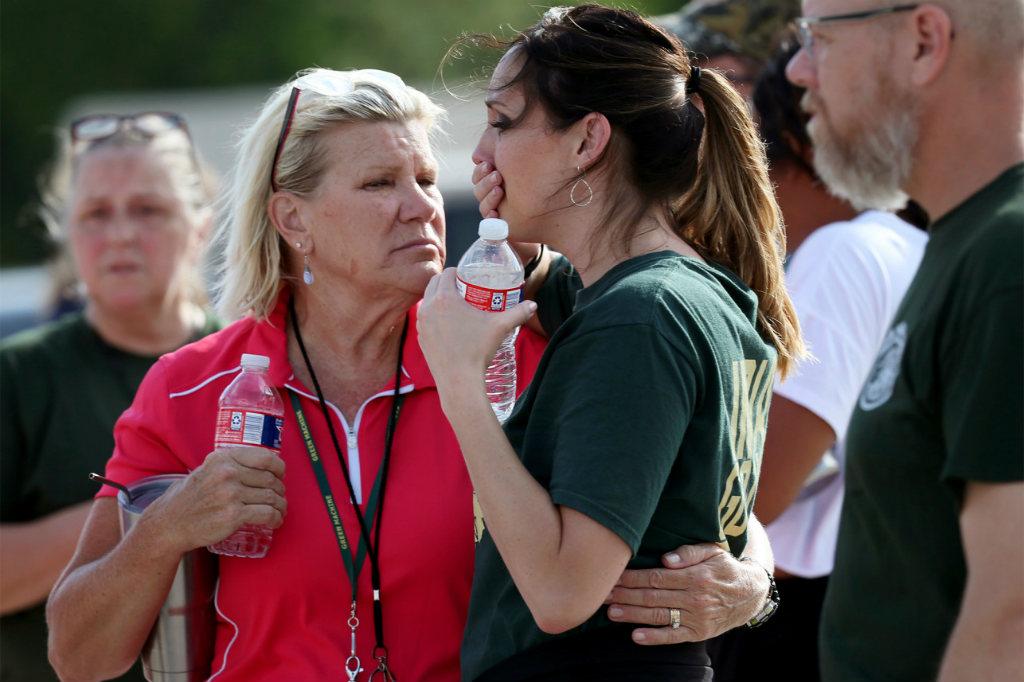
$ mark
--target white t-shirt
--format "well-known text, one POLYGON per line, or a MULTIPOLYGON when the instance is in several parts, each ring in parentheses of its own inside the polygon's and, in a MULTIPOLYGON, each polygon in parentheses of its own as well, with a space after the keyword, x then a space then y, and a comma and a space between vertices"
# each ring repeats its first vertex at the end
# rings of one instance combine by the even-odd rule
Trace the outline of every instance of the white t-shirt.
POLYGON ((774 393, 804 407, 828 423, 837 437, 832 454, 839 463, 840 471, 807 486, 789 508, 767 527, 777 566, 791 574, 807 578, 831 574, 843 494, 843 442, 855 403, 887 328, 921 260, 928 235, 886 211, 866 211, 850 222, 834 223, 815 230, 792 256, 787 271, 787 286, 813 359, 802 362, 786 380, 777 384, 774 393))

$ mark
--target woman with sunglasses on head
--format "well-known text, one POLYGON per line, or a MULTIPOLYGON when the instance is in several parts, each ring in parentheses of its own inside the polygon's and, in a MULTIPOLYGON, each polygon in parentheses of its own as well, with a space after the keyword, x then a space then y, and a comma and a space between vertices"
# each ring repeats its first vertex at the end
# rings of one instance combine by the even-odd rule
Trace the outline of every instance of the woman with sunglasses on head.
MULTIPOLYGON (((123 669, 139 652, 181 553, 219 541, 246 522, 274 527, 269 550, 263 559, 221 557, 213 677, 220 681, 359 679, 451 682, 460 678, 459 653, 472 579, 475 523, 472 487, 418 343, 415 318, 425 286, 443 267, 445 225, 430 134, 441 110, 395 75, 373 70, 342 72, 319 69, 306 72, 274 93, 244 136, 228 199, 220 298, 225 315, 242 318, 220 333, 163 358, 150 373, 116 430, 116 446, 105 475, 124 484, 154 473, 192 472, 156 501, 120 543, 112 489, 101 491, 78 553, 50 601, 51 657, 68 678, 97 679, 123 669), (269 379, 285 404, 280 457, 256 449, 211 450, 218 396, 236 373, 241 352, 270 357, 269 379), (110 594, 131 594, 131 600, 111 600, 110 594)), ((525 386, 545 345, 541 336, 525 329, 517 341, 519 386, 525 386)), ((730 590, 728 572, 718 574, 717 594, 730 590)), ((544 276, 547 259, 526 285, 529 292, 544 276)), ((522 246, 524 261, 535 256, 539 246, 522 246)))
MULTIPOLYGON (((431 279, 418 318, 421 344, 435 378, 442 407, 454 427, 488 528, 476 551, 476 573, 462 653, 463 677, 468 680, 710 680, 712 675, 703 642, 648 648, 632 629, 610 621, 602 607, 623 569, 657 566, 663 554, 682 544, 717 542, 738 558, 745 548, 765 433, 767 406, 776 367, 784 374, 803 351, 795 315, 783 286, 784 237, 758 137, 742 99, 718 72, 693 69, 680 42, 632 12, 585 5, 554 9, 509 43, 492 76, 487 98, 489 123, 473 157, 490 174, 477 184, 486 206, 508 221, 513 239, 546 243, 567 256, 583 282, 571 314, 553 334, 535 375, 503 429, 491 415, 481 376, 489 356, 517 321, 514 315, 481 313, 461 300, 452 269, 431 279)), ((663 608, 662 623, 678 623, 683 614, 663 608)))
MULTIPOLYGON (((113 424, 130 403, 139 384, 157 357, 219 329, 218 321, 205 311, 206 299, 198 267, 201 248, 211 224, 212 175, 199 164, 182 118, 170 113, 147 113, 130 116, 99 115, 76 120, 61 141, 58 158, 44 190, 43 216, 75 270, 85 292, 84 311, 68 314, 52 323, 7 339, 0 347, 0 474, 3 552, 0 573, 2 601, 0 676, 4 681, 56 679, 47 661, 43 603, 73 551, 96 487, 86 476, 101 469, 113 447, 113 424)), ((140 670, 129 679, 142 679, 140 670)))
MULTIPOLYGON (((224 252, 218 303, 227 317, 240 319, 219 333, 162 358, 146 378, 132 406, 118 423, 106 477, 125 484, 155 473, 191 473, 157 500, 120 543, 113 489, 101 489, 76 556, 50 601, 51 659, 68 679, 100 679, 125 669, 139 653, 182 553, 217 543, 246 523, 274 528, 268 552, 263 558, 220 557, 215 644, 210 674, 219 681, 359 679, 457 680, 458 652, 471 579, 474 523, 471 488, 415 337, 416 308, 428 280, 442 269, 445 253, 443 207, 429 135, 441 109, 394 74, 373 70, 341 72, 316 68, 275 90, 242 138, 219 243, 224 252), (220 394, 236 375, 243 352, 270 358, 268 380, 285 404, 279 456, 258 448, 212 448, 220 394)), ((544 341, 525 332, 519 342, 521 371, 533 368, 544 341)))

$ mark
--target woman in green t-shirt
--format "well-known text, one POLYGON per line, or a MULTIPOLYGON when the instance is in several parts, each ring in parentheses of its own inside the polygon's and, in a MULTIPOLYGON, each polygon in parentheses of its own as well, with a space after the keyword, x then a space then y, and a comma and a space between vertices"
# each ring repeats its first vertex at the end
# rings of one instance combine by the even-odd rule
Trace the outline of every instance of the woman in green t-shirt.
MULTIPOLYGON (((47 636, 43 603, 73 552, 98 486, 86 477, 93 471, 101 472, 113 448, 113 424, 131 402, 139 383, 159 356, 217 330, 218 322, 205 311, 206 297, 198 265, 212 218, 211 204, 215 191, 212 175, 199 161, 182 117, 162 112, 128 116, 100 115, 77 119, 61 138, 58 159, 44 189, 44 219, 62 247, 58 271, 74 273, 66 279, 84 291, 84 309, 5 340, 0 347, 0 529, 3 541, 0 589, 1 637, 0 676, 5 681, 57 679, 47 660, 47 636)), ((143 680, 138 667, 124 679, 143 680)))
MULTIPOLYGON (((501 339, 534 311, 532 302, 498 314, 485 314, 461 302, 451 268, 430 281, 419 319, 420 340, 479 497, 487 531, 477 548, 474 585, 462 654, 464 680, 554 679, 709 680, 712 675, 702 642, 649 648, 637 634, 609 620, 601 607, 623 569, 656 567, 661 554, 683 544, 714 542, 739 557, 745 547, 775 369, 785 373, 802 350, 796 317, 783 287, 784 238, 759 139, 742 100, 720 73, 694 68, 679 41, 634 13, 590 5, 554 9, 508 44, 493 74, 486 100, 489 124, 474 154, 482 213, 507 219, 515 241, 544 242, 567 256, 583 282, 570 314, 554 333, 535 376, 502 431, 485 394, 482 371, 501 339)), ((680 627, 688 614, 662 608, 665 626, 680 627)))

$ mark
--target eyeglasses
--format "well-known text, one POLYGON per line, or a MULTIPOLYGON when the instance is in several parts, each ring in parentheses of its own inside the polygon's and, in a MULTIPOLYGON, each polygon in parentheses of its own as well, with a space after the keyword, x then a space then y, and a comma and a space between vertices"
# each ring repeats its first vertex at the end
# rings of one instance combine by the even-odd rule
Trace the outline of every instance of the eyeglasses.
POLYGON ((181 130, 191 141, 191 137, 184 119, 180 115, 170 112, 143 112, 129 115, 104 114, 90 115, 74 120, 70 127, 72 143, 99 141, 113 136, 122 130, 130 129, 135 130, 147 137, 151 138, 173 130, 181 130))
POLYGON ((334 97, 343 97, 355 91, 357 85, 364 84, 376 85, 388 91, 405 88, 405 82, 397 75, 376 69, 365 69, 342 72, 324 69, 319 69, 306 74, 295 80, 285 111, 285 116, 281 128, 271 167, 271 190, 278 191, 276 176, 277 166, 291 128, 300 95, 303 91, 309 91, 323 96, 334 97))
POLYGON ((146 138, 151 139, 173 131, 183 132, 187 141, 187 149, 196 174, 201 177, 203 173, 203 167, 199 160, 193 139, 184 118, 174 112, 142 112, 128 115, 108 114, 90 115, 74 120, 70 126, 72 154, 82 151, 75 147, 80 143, 93 143, 112 137, 123 130, 135 130, 146 138))
POLYGON ((890 14, 914 10, 921 6, 917 3, 913 3, 857 12, 822 16, 818 17, 800 17, 794 21, 797 31, 797 39, 800 46, 809 56, 813 57, 814 38, 812 28, 817 25, 836 22, 862 20, 890 14))

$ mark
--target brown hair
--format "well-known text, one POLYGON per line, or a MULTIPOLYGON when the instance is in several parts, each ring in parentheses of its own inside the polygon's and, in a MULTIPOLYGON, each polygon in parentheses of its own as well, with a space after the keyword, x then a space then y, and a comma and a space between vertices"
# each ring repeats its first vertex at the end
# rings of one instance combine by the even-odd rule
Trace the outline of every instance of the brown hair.
POLYGON ((757 78, 751 98, 759 133, 765 143, 766 156, 770 167, 775 168, 786 163, 800 170, 816 181, 818 176, 809 160, 813 146, 805 127, 810 116, 801 109, 801 102, 805 89, 790 82, 785 75, 785 70, 789 62, 800 48, 798 42, 787 39, 776 52, 757 78))
POLYGON ((785 236, 766 165, 764 149, 744 101, 720 73, 702 69, 697 106, 687 91, 692 70, 685 48, 677 38, 631 11, 592 5, 549 9, 538 23, 505 42, 488 36, 468 36, 473 44, 522 52, 520 72, 500 88, 521 87, 527 103, 520 120, 539 102, 554 130, 565 130, 592 111, 607 117, 614 132, 606 150, 589 170, 608 168, 612 163, 625 180, 608 200, 602 223, 610 243, 625 246, 636 233, 643 214, 659 204, 673 219, 676 231, 704 257, 732 269, 759 297, 757 330, 778 351, 780 372, 784 377, 804 351, 796 315, 784 286, 783 267, 785 236))

